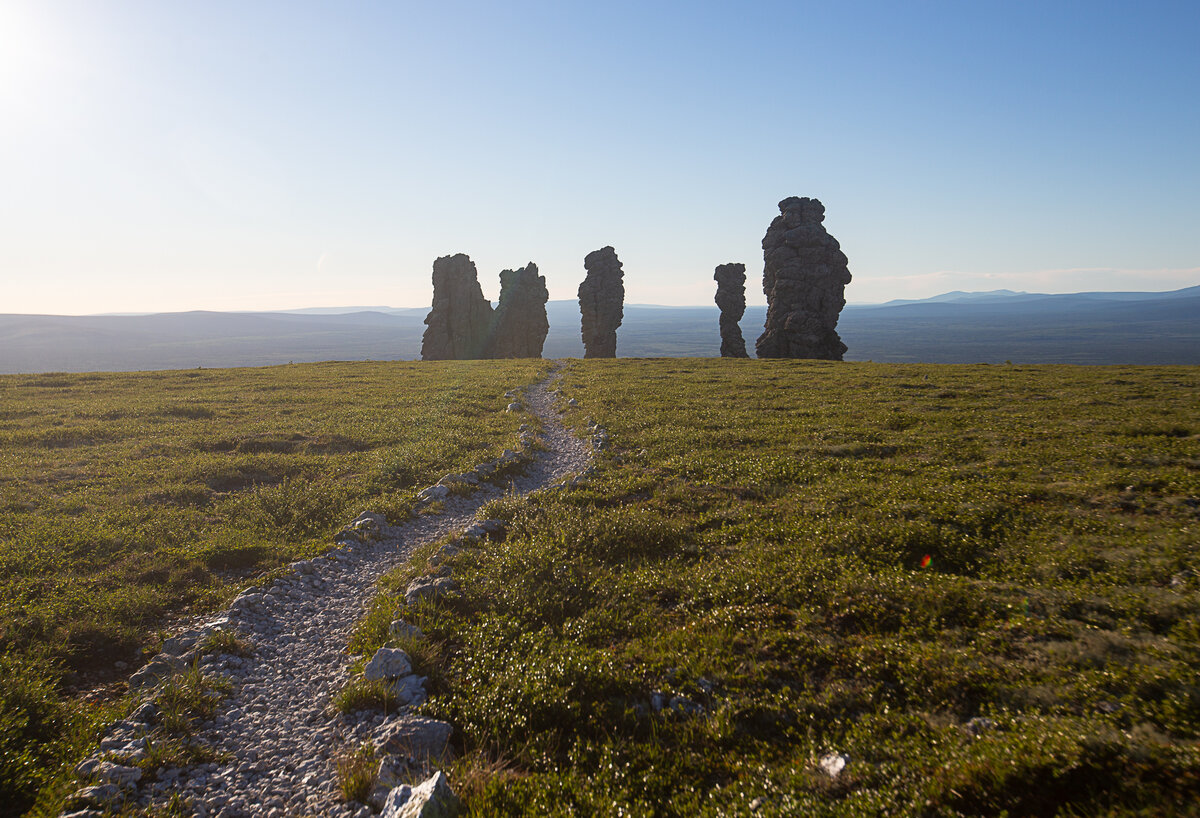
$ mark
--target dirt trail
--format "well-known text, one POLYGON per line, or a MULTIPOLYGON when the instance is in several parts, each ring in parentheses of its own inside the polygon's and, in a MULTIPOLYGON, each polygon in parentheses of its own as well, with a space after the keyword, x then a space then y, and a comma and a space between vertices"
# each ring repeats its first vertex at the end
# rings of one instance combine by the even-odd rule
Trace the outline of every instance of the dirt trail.
POLYGON ((230 761, 167 771, 139 793, 160 804, 176 793, 189 800, 200 816, 356 815, 338 796, 332 757, 355 735, 326 712, 330 699, 347 680, 345 647, 352 629, 376 592, 377 577, 406 560, 416 547, 469 526, 481 505, 510 491, 523 494, 545 488, 587 468, 591 449, 562 425, 550 392, 561 373, 559 366, 544 381, 527 388, 523 404, 543 425, 541 441, 547 450, 537 452, 522 473, 502 488, 485 484, 469 495, 447 497, 442 513, 425 515, 386 530, 386 537, 378 542, 342 548, 335 559, 314 559, 312 579, 270 593, 253 613, 239 617, 239 627, 256 646, 249 660, 226 659, 218 670, 233 680, 237 690, 224 702, 215 720, 205 725, 197 737, 228 757, 230 761))

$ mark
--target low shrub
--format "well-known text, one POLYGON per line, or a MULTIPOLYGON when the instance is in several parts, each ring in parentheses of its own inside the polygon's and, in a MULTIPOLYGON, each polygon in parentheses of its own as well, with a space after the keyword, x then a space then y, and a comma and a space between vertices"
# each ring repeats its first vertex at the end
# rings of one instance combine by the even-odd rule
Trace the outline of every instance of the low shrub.
POLYGON ((10 653, 0 653, 0 745, 0 813, 22 815, 33 803, 38 791, 53 779, 59 765, 71 755, 87 720, 75 709, 61 699, 57 686, 58 668, 45 657, 23 657, 10 653))

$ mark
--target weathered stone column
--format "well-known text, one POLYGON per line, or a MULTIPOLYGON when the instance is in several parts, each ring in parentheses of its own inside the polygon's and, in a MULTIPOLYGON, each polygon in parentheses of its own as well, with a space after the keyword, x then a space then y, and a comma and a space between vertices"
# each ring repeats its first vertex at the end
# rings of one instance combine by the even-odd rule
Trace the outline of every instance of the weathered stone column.
POLYGON ((721 357, 748 358, 744 339, 738 323, 744 315, 746 305, 745 290, 745 265, 740 263, 718 265, 715 270, 714 279, 718 284, 715 299, 720 311, 719 323, 721 338, 721 357))
POLYGON ((581 332, 585 350, 585 358, 616 358, 616 330, 622 324, 624 291, 622 267, 613 248, 609 246, 590 253, 585 257, 585 267, 587 274, 578 291, 581 313, 581 332))
POLYGON ((505 270, 500 273, 501 290, 493 321, 490 358, 540 358, 549 327, 546 306, 549 296, 545 278, 539 275, 537 266, 531 261, 527 266, 518 270, 505 270))
POLYGON ((759 358, 807 358, 842 360, 846 348, 836 330, 839 314, 845 304, 844 288, 851 280, 846 256, 841 252, 839 243, 823 228, 824 208, 819 199, 791 197, 779 202, 781 214, 773 220, 762 242, 764 254, 764 291, 767 297, 768 307, 764 333, 756 340, 756 351, 759 358))
POLYGON ((487 357, 493 312, 490 302, 483 296, 474 263, 463 253, 436 259, 433 266, 433 301, 431 310, 424 322, 427 326, 422 340, 422 360, 476 359, 487 357))

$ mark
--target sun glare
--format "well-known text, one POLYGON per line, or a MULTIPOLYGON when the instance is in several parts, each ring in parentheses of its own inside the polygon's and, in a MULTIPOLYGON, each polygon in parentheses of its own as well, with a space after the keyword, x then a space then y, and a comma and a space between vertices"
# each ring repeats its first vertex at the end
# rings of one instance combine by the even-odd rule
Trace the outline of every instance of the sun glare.
POLYGON ((56 65, 61 64, 62 54, 56 52, 56 46, 49 34, 47 22, 34 4, 6 0, 0 3, 0 101, 7 105, 31 106, 46 90, 46 79, 56 65))

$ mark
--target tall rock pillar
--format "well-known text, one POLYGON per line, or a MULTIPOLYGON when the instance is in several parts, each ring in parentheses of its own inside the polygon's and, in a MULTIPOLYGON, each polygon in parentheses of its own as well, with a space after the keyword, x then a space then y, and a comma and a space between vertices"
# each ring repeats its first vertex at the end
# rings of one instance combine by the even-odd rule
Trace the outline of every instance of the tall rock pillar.
POLYGON ((581 332, 585 350, 585 358, 616 358, 616 332, 623 319, 624 288, 622 267, 613 248, 609 246, 588 254, 584 261, 587 274, 578 291, 581 314, 581 332))
POLYGON ((436 259, 433 266, 433 301, 431 310, 423 322, 427 325, 422 342, 422 360, 452 360, 488 358, 489 341, 493 312, 490 302, 483 296, 474 264, 465 253, 436 259))
POLYGON ((806 358, 841 360, 846 350, 836 330, 839 314, 845 304, 844 288, 851 280, 846 256, 841 252, 839 243, 823 227, 824 208, 820 201, 812 198, 791 197, 779 202, 781 214, 773 220, 762 242, 764 254, 764 291, 767 297, 768 307, 764 333, 756 340, 756 351, 759 358, 806 358))
POLYGON ((518 270, 503 270, 500 275, 501 287, 498 305, 495 311, 491 336, 490 358, 540 358, 549 327, 546 306, 549 296, 545 278, 538 274, 538 267, 531 261, 527 266, 518 270))
POLYGON ((718 265, 715 270, 714 279, 717 283, 715 300, 720 310, 721 357, 748 358, 744 339, 738 324, 744 314, 746 305, 745 290, 745 265, 740 263, 718 265))

